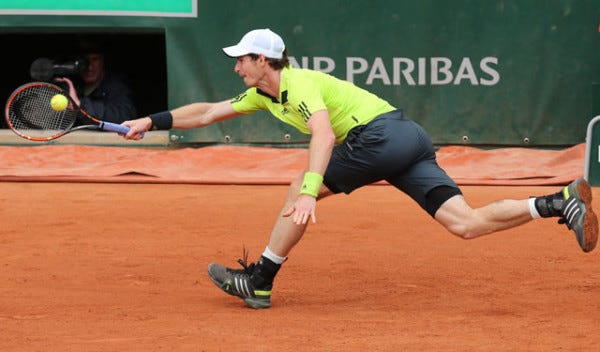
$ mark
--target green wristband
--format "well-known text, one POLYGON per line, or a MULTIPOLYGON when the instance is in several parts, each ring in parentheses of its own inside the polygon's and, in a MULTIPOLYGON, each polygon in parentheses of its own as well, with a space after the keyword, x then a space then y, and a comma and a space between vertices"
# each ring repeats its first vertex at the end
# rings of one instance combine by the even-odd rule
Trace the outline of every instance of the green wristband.
POLYGON ((310 195, 316 198, 317 196, 323 180, 323 176, 317 173, 313 172, 306 172, 304 176, 303 182, 301 187, 300 194, 305 194, 310 195))

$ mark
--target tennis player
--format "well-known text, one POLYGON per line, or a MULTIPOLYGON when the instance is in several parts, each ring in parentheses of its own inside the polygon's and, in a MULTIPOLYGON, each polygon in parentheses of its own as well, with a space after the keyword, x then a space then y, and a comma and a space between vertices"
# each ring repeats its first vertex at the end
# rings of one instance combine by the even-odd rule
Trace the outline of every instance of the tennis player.
POLYGON ((584 179, 577 179, 557 193, 528 199, 504 199, 475 209, 468 205, 457 185, 437 163, 433 144, 424 129, 406 116, 403 111, 385 100, 351 83, 317 71, 293 68, 289 64, 288 53, 281 37, 267 28, 249 31, 236 45, 223 48, 225 54, 236 59, 234 70, 244 81, 248 89, 233 99, 213 103, 199 102, 123 123, 131 128, 125 139, 140 139, 143 131, 172 128, 181 129, 199 128, 221 121, 260 110, 268 110, 275 117, 304 133, 311 135, 308 149, 309 157, 305 170, 291 183, 284 206, 275 221, 267 246, 257 262, 248 264, 246 256, 238 261, 243 268, 235 269, 213 263, 208 266, 208 276, 223 292, 242 298, 248 306, 257 309, 270 307, 274 279, 291 250, 301 238, 309 222, 316 223, 316 201, 333 194, 350 193, 360 187, 384 180, 409 196, 426 212, 451 233, 466 240, 518 226, 540 217, 555 217, 573 231, 582 251, 591 252, 597 244, 598 222, 592 208, 592 192, 589 184, 584 179))

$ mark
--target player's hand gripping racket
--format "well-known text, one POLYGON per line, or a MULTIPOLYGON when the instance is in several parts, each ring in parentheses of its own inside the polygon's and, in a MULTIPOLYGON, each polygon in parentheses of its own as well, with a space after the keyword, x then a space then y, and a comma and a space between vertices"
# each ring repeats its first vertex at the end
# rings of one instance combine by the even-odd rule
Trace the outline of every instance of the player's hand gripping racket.
POLYGON ((110 131, 125 134, 130 130, 128 126, 102 121, 92 116, 83 110, 72 100, 67 92, 54 84, 43 82, 33 82, 21 86, 14 91, 8 99, 5 110, 5 114, 8 125, 16 134, 23 138, 34 141, 47 141, 55 139, 77 130, 92 129, 110 131), (84 116, 90 120, 91 124, 73 127, 79 115, 84 116))

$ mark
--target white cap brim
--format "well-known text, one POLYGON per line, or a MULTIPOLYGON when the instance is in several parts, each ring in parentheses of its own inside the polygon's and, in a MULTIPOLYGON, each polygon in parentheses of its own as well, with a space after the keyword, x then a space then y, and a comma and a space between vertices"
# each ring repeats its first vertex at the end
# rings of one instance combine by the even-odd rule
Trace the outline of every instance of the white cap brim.
POLYGON ((232 46, 226 47, 222 49, 225 53, 228 56, 234 58, 240 57, 251 53, 238 45, 234 45, 232 46))

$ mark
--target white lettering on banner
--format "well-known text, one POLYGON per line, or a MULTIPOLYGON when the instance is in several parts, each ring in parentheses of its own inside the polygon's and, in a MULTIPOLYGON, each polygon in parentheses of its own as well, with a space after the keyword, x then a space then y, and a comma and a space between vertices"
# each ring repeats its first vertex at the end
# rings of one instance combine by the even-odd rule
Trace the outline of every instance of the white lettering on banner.
POLYGON ((500 80, 500 76, 498 71, 493 68, 489 66, 489 64, 498 65, 498 57, 484 57, 480 62, 480 69, 491 77, 491 79, 487 79, 481 78, 480 80, 480 84, 489 86, 497 84, 500 80))
MULTIPOLYGON (((353 77, 355 73, 356 74, 360 74, 365 72, 368 68, 368 62, 366 59, 362 58, 358 58, 348 57, 346 60, 346 77, 353 77), (354 65, 357 64, 358 66, 354 65)), ((352 83, 353 79, 349 79, 352 83)))
POLYGON ((452 73, 450 72, 450 68, 452 64, 451 60, 447 58, 442 58, 433 57, 430 59, 431 67, 430 73, 431 81, 431 85, 444 85, 449 84, 452 80, 452 73), (443 78, 439 78, 441 74, 443 78))
MULTIPOLYGON (((407 85, 411 86, 438 85, 473 85, 494 86, 500 81, 500 75, 497 69, 498 63, 498 57, 483 57, 478 64, 473 64, 473 59, 466 57, 462 58, 459 64, 446 57, 420 57, 415 60, 404 57, 394 57, 391 62, 391 66, 387 67, 384 59, 380 57, 374 58, 372 62, 363 57, 346 57, 346 80, 353 82, 362 79, 364 84, 369 85, 380 83, 384 85, 407 85)), ((336 68, 336 62, 330 57, 313 57, 311 66, 309 57, 301 57, 301 64, 294 57, 290 57, 291 66, 302 68, 309 68, 331 74, 336 68)))
POLYGON ((335 62, 333 59, 326 57, 314 57, 313 60, 313 66, 315 70, 319 70, 320 71, 329 73, 334 71, 335 67, 335 62), (326 65, 323 67, 321 66, 322 63, 326 65))

